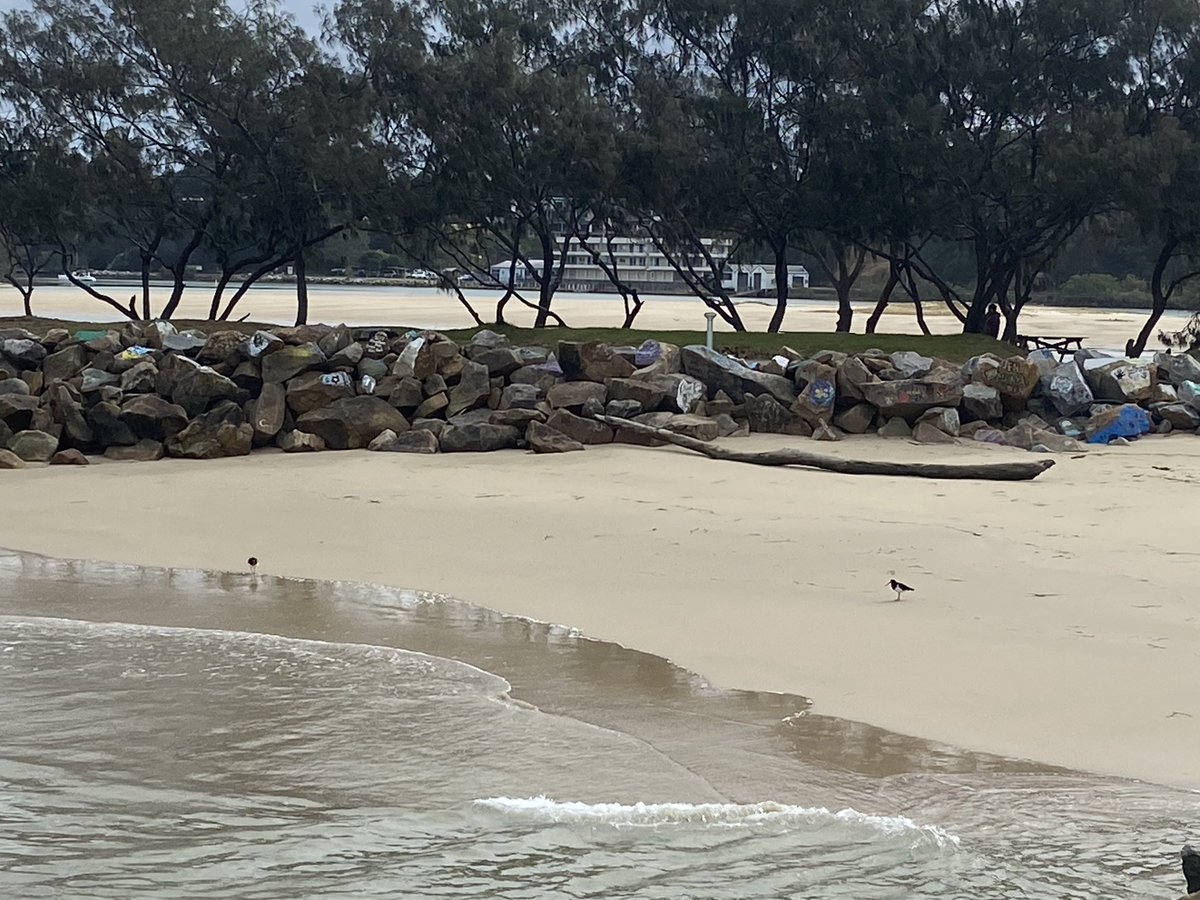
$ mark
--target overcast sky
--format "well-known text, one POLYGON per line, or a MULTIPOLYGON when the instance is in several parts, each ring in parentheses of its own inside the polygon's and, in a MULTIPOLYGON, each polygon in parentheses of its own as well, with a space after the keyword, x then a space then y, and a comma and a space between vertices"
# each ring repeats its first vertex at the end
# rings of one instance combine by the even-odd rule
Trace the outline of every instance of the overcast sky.
MULTIPOLYGON (((316 6, 332 6, 331 0, 280 0, 280 5, 292 14, 300 24, 313 31, 317 29, 318 17, 313 11, 316 6)), ((30 6, 29 0, 0 0, 0 9, 5 11, 30 6)), ((238 0, 231 0, 231 5, 238 7, 238 0)))

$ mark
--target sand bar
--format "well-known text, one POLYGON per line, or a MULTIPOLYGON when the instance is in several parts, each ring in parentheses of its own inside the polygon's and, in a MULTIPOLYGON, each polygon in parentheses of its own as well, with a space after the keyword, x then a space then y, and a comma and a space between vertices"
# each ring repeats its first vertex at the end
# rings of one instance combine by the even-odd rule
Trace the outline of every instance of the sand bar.
MULTIPOLYGON (((725 686, 797 692, 814 698, 816 710, 970 748, 1200 789, 1200 612, 1194 594, 1200 515, 1192 498, 1200 478, 1200 440, 1175 435, 1065 459, 1035 482, 1008 484, 855 477, 716 462, 680 450, 612 446, 542 458, 518 452, 428 457, 357 452, 294 457, 271 452, 212 462, 113 463, 2 473, 0 546, 54 555, 162 566, 238 569, 252 552, 270 574, 372 582, 439 591, 505 611, 576 626, 586 633, 666 656, 725 686), (891 569, 918 590, 895 604, 884 583, 891 569)), ((821 449, 857 457, 939 461, 1023 458, 1023 451, 974 445, 939 447, 860 437, 821 449)), ((756 435, 737 446, 769 450, 798 439, 756 435)))

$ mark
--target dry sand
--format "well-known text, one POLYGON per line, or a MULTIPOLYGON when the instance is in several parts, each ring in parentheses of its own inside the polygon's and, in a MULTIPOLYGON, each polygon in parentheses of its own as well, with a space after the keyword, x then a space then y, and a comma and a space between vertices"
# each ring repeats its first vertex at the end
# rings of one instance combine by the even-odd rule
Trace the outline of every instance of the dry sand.
MULTIPOLYGON (((1066 458, 1032 484, 854 477, 717 462, 678 450, 611 446, 555 457, 514 452, 426 457, 358 452, 287 457, 272 453, 212 462, 113 463, 2 473, 0 547, 158 566, 238 570, 252 553, 267 573, 425 588, 522 615, 577 626, 586 633, 672 658, 722 686, 797 692, 814 698, 817 710, 971 748, 1200 789, 1200 610, 1193 592, 1200 555, 1200 519, 1194 499, 1200 477, 1200 440, 1176 435, 1066 458), (917 591, 897 604, 884 584, 891 569, 917 591)), ((1030 457, 1017 450, 970 445, 939 448, 864 437, 820 449, 851 457, 952 461, 1030 457)), ((761 449, 794 444, 795 438, 756 436, 736 446, 761 449)))
MULTIPOLYGON (((470 328, 473 321, 454 297, 433 289, 313 285, 310 294, 310 321, 341 322, 352 325, 396 324, 432 328, 470 328)), ((1084 336, 1086 346, 1120 349, 1142 328, 1146 312, 1076 308, 1028 307, 1021 317, 1023 334, 1084 336)), ((75 288, 50 285, 35 290, 33 307, 36 315, 84 321, 118 319, 120 315, 75 288)), ((563 294, 557 295, 553 307, 572 327, 617 327, 623 316, 620 298, 609 294, 563 294)), ((705 306, 697 299, 682 297, 649 297, 637 321, 638 328, 703 330, 705 306)), ((257 321, 292 324, 295 314, 294 286, 277 284, 252 289, 238 311, 257 321)), ((834 331, 837 316, 835 303, 826 301, 792 301, 782 329, 795 332, 834 331)), ((881 320, 880 332, 919 334, 912 308, 896 303, 881 320)), ((743 300, 738 309, 749 329, 764 332, 773 312, 773 304, 762 300, 743 300)), ((206 318, 211 288, 198 285, 186 290, 178 318, 206 318)), ((927 312, 927 322, 933 333, 958 334, 962 328, 950 313, 931 304, 927 312)), ((466 293, 485 321, 491 321, 496 296, 482 290, 466 293)), ((506 308, 506 318, 514 325, 532 325, 534 312, 514 301, 506 308)), ((0 287, 0 315, 18 315, 21 309, 14 289, 0 287)), ((856 304, 854 331, 862 332, 872 304, 856 304)), ((1188 319, 1186 313, 1168 312, 1161 325, 1177 330, 1188 319)), ((103 288, 123 301, 137 289, 133 284, 103 288)), ((155 294, 155 309, 167 299, 160 289, 155 294)), ((718 330, 731 330, 718 319, 718 330)))

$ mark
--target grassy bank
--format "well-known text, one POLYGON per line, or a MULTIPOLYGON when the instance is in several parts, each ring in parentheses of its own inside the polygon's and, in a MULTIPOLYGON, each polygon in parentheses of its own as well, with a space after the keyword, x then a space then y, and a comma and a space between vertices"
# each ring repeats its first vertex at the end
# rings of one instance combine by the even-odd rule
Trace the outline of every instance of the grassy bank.
MULTIPOLYGON (((840 334, 825 332, 798 332, 774 334, 717 332, 715 336, 715 347, 746 357, 761 358, 778 353, 784 345, 805 355, 822 350, 855 352, 875 347, 887 352, 909 350, 960 362, 987 351, 1004 357, 1019 352, 1010 345, 979 335, 840 334)), ((503 326, 495 329, 507 335, 514 344, 551 347, 559 340, 586 341, 604 341, 614 345, 638 345, 649 338, 680 345, 705 343, 703 331, 627 330, 616 328, 535 329, 503 326)), ((64 327, 72 330, 113 327, 114 323, 81 322, 42 318, 9 317, 0 319, 0 328, 19 327, 38 333, 53 327, 64 327)), ((251 334, 256 329, 278 327, 270 324, 249 322, 233 323, 202 320, 174 320, 179 329, 193 328, 203 331, 236 330, 251 334)), ((451 338, 464 343, 478 328, 445 331, 451 338)), ((407 330, 407 326, 379 325, 393 332, 407 330)))

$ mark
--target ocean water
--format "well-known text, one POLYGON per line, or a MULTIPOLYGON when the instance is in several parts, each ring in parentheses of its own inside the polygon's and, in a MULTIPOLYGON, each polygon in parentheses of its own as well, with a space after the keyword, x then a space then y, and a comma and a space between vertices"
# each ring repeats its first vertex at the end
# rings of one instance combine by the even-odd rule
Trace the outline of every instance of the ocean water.
POLYGON ((814 714, 804 697, 718 690, 658 657, 433 595, 347 583, 332 584, 223 573, 152 570, 3 553, 0 572, 0 896, 25 898, 572 897, 621 898, 970 898, 1173 897, 1183 893, 1177 847, 1200 832, 1200 795, 1153 785, 1105 778, 965 751, 814 714))

